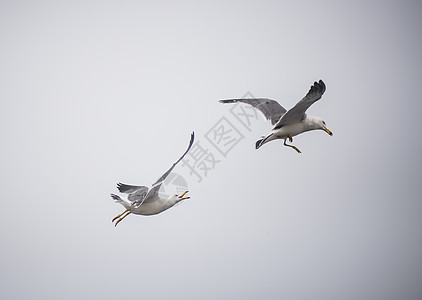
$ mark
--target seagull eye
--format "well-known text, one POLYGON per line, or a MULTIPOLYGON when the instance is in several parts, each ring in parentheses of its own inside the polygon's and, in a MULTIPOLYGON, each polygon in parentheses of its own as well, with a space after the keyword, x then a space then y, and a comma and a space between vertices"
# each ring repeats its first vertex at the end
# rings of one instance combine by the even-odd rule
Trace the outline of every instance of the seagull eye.
POLYGON ((322 121, 323 125, 326 125, 325 121, 322 121))

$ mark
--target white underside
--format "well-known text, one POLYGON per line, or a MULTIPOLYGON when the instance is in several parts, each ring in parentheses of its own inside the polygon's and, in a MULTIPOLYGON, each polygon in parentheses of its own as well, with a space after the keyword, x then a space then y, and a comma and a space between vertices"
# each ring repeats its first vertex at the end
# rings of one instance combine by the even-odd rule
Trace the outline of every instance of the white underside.
POLYGON ((162 212, 168 209, 174 205, 175 203, 172 201, 164 199, 162 199, 149 203, 144 203, 140 206, 131 210, 131 212, 135 214, 146 215, 154 215, 162 212))
POLYGON ((317 129, 320 129, 320 125, 315 121, 316 117, 307 116, 305 119, 299 122, 282 126, 281 128, 274 130, 266 137, 261 145, 277 139, 285 139, 289 136, 293 137, 304 132, 317 129))
POLYGON ((117 202, 124 206, 125 208, 130 210, 132 214, 147 215, 154 215, 162 212, 170 208, 176 204, 178 202, 176 197, 173 197, 169 199, 159 198, 152 202, 144 203, 137 207, 133 206, 131 201, 128 200, 121 197, 120 196, 120 200, 115 202, 117 202))

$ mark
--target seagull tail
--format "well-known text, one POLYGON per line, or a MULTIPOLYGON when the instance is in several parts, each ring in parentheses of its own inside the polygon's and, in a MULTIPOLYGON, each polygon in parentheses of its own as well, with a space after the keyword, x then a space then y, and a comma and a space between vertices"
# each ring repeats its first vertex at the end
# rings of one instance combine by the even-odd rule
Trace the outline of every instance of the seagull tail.
POLYGON ((259 149, 260 146, 261 148, 262 142, 264 139, 263 137, 262 139, 260 139, 256 141, 256 146, 255 144, 257 150, 258 149, 259 149))
POLYGON ((271 138, 273 135, 273 133, 271 133, 271 134, 258 140, 257 142, 256 140, 256 149, 258 149, 264 144, 272 140, 271 138))

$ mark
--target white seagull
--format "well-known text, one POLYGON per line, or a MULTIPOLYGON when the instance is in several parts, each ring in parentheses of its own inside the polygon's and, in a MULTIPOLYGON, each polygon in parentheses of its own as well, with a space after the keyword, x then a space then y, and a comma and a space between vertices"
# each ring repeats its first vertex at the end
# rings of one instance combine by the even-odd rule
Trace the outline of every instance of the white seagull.
POLYGON ((190 197, 185 197, 187 191, 180 195, 173 195, 168 198, 164 198, 160 197, 159 192, 161 185, 177 164, 181 161, 191 148, 194 141, 194 132, 192 132, 190 142, 188 148, 182 156, 174 163, 170 169, 166 172, 153 184, 151 189, 145 186, 137 186, 118 183, 117 187, 120 192, 128 194, 127 199, 124 199, 115 194, 111 194, 111 197, 126 208, 124 212, 113 218, 112 222, 116 220, 115 226, 131 213, 142 215, 154 215, 162 212, 170 208, 179 202, 186 199, 190 199, 190 197))
POLYGON ((284 145, 293 148, 299 153, 302 153, 296 146, 287 144, 287 138, 290 142, 294 141, 292 137, 307 131, 319 129, 323 130, 331 136, 333 133, 326 127, 326 123, 321 118, 310 116, 305 113, 308 108, 315 102, 321 98, 325 91, 326 87, 323 81, 319 79, 319 82, 314 82, 306 96, 302 99, 292 108, 287 112, 277 101, 265 98, 237 99, 220 100, 221 103, 233 103, 240 102, 248 104, 256 108, 263 113, 267 120, 269 120, 274 127, 271 132, 271 133, 256 142, 256 150, 264 144, 276 139, 284 139, 284 145))

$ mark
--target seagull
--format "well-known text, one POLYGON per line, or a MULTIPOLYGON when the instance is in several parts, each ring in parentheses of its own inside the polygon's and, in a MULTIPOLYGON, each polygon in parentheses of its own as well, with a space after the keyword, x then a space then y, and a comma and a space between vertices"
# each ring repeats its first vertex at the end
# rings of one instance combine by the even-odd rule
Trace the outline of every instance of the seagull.
POLYGON ((112 219, 112 222, 116 221, 115 226, 131 213, 142 215, 153 215, 158 214, 170 208, 182 200, 190 199, 190 197, 184 197, 189 192, 186 191, 180 195, 173 195, 168 198, 164 198, 160 197, 159 192, 161 185, 177 164, 181 161, 191 148, 194 141, 194 132, 192 132, 188 148, 182 156, 174 163, 170 169, 166 172, 152 185, 151 189, 145 186, 137 186, 125 184, 119 182, 117 185, 118 190, 122 193, 128 194, 127 199, 121 198, 120 196, 113 194, 110 195, 116 202, 124 206, 126 210, 112 219))
POLYGON ((239 102, 249 104, 263 113, 267 120, 269 120, 274 127, 271 132, 271 133, 256 142, 256 149, 260 148, 264 144, 277 139, 284 139, 284 145, 292 148, 301 154, 301 152, 296 146, 287 144, 287 138, 292 143, 294 138, 292 137, 304 132, 318 129, 323 130, 331 136, 334 134, 326 127, 326 123, 319 117, 308 116, 305 112, 310 106, 321 98, 325 91, 326 87, 323 81, 319 79, 319 82, 314 82, 306 96, 302 99, 292 108, 288 111, 280 105, 277 101, 265 98, 235 99, 220 100, 219 103, 235 103, 239 102))

